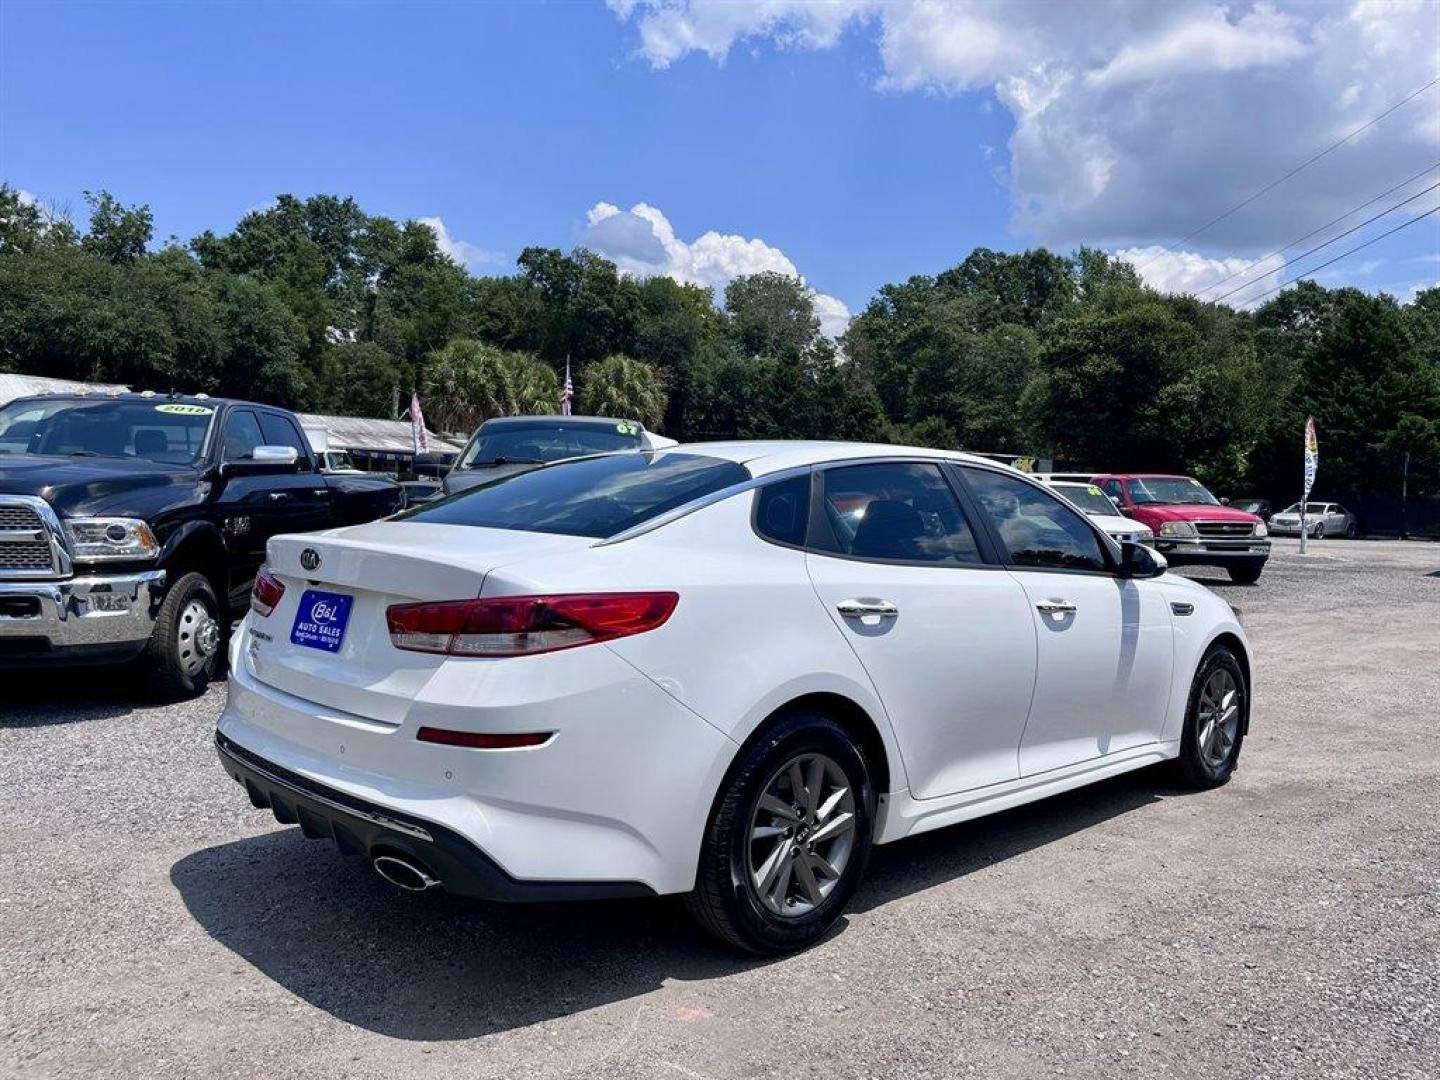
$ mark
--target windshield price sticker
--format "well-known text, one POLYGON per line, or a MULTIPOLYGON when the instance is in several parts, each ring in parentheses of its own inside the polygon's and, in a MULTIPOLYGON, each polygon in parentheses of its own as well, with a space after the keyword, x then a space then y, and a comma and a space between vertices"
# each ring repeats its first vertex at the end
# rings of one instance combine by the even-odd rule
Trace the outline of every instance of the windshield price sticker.
POLYGON ((1093 485, 1088 485, 1088 493, 1094 496, 1104 496, 1103 492, 1099 487, 1092 484, 1093 485))
POLYGON ((155 411, 166 414, 175 415, 206 416, 213 414, 214 409, 206 406, 177 403, 166 403, 154 406, 155 411))
POLYGON ((639 426, 633 423, 623 421, 616 424, 615 428, 617 432, 623 435, 637 435, 641 432, 639 426))

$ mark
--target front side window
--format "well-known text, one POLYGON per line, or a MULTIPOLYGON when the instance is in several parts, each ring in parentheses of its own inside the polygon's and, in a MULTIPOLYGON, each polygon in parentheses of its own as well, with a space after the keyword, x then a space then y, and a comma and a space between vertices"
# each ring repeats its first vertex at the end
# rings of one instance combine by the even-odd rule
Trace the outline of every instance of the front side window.
POLYGON ((822 473, 822 504, 833 538, 829 546, 841 554, 862 559, 959 565, 981 563, 981 556, 973 534, 950 487, 935 464, 896 462, 829 468, 822 473))
POLYGON ((961 471, 984 511, 989 516, 1014 566, 1074 570, 1107 571, 1109 567, 1101 542, 1092 528, 1080 515, 1047 492, 1019 479, 982 469, 962 467, 961 471))
POLYGON ((694 500, 748 480, 750 472, 738 463, 706 456, 662 451, 586 458, 506 476, 398 515, 405 520, 603 538, 614 536, 694 500))
POLYGON ((131 458, 176 465, 193 464, 201 455, 215 410, 209 406, 161 400, 95 399, 19 400, 0 408, 0 454, 37 454, 61 456, 131 458))
POLYGON ((297 451, 298 459, 302 465, 308 464, 310 457, 308 444, 293 423, 286 418, 278 414, 262 412, 259 416, 264 445, 291 447, 297 451))
POLYGON ((798 547, 803 546, 806 538, 810 497, 810 474, 806 474, 769 484, 759 489, 756 496, 755 529, 762 537, 780 544, 798 547))
POLYGON ((225 461, 250 460, 256 447, 264 444, 264 439, 255 413, 249 409, 232 410, 226 420, 223 439, 224 447, 223 452, 225 461))

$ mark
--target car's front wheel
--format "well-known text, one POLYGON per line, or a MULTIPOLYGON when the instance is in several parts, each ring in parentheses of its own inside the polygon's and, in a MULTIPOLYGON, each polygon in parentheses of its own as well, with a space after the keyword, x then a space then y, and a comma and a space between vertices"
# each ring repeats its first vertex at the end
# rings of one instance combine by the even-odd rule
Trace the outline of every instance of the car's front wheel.
POLYGON ((1205 654, 1193 679, 1177 765, 1180 777, 1189 786, 1202 789, 1220 786, 1228 781, 1237 765, 1249 715, 1248 689, 1241 664, 1229 645, 1217 644, 1205 654))
POLYGON ((1259 562, 1232 564, 1227 569, 1228 574, 1232 581, 1239 584, 1252 584, 1258 581, 1264 568, 1264 561, 1259 562))
POLYGON ((876 797, 865 757, 845 730, 823 714, 807 712, 789 715, 741 752, 718 794, 703 842, 695 890, 686 898, 689 911, 705 929, 733 946, 752 952, 771 955, 803 948, 823 936, 841 914, 859 883, 870 852, 876 797))

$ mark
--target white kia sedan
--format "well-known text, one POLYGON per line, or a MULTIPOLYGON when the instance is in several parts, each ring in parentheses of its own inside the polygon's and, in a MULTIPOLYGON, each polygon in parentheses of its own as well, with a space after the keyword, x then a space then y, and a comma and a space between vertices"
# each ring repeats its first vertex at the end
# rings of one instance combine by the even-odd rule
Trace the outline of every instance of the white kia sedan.
POLYGON ((247 619, 234 637, 229 698, 216 735, 220 760, 257 807, 368 860, 393 884, 510 901, 684 893, 702 925, 732 945, 760 953, 798 949, 822 936, 854 895, 872 845, 958 823, 1168 759, 1191 786, 1223 785, 1236 767, 1249 716, 1252 659, 1232 607, 1196 582, 1166 574, 1163 557, 1139 544, 1120 545, 1040 483, 987 460, 929 450, 851 444, 731 442, 583 458, 537 468, 365 526, 271 539, 247 619))

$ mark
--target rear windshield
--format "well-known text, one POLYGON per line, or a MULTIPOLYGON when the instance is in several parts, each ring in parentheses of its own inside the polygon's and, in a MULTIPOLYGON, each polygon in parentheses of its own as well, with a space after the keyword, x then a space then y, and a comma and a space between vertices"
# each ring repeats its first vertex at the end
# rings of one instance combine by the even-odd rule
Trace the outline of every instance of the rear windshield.
POLYGON ((738 463, 697 455, 661 451, 617 454, 571 461, 501 478, 398 515, 405 520, 603 538, 611 537, 702 496, 748 480, 750 473, 738 463))

